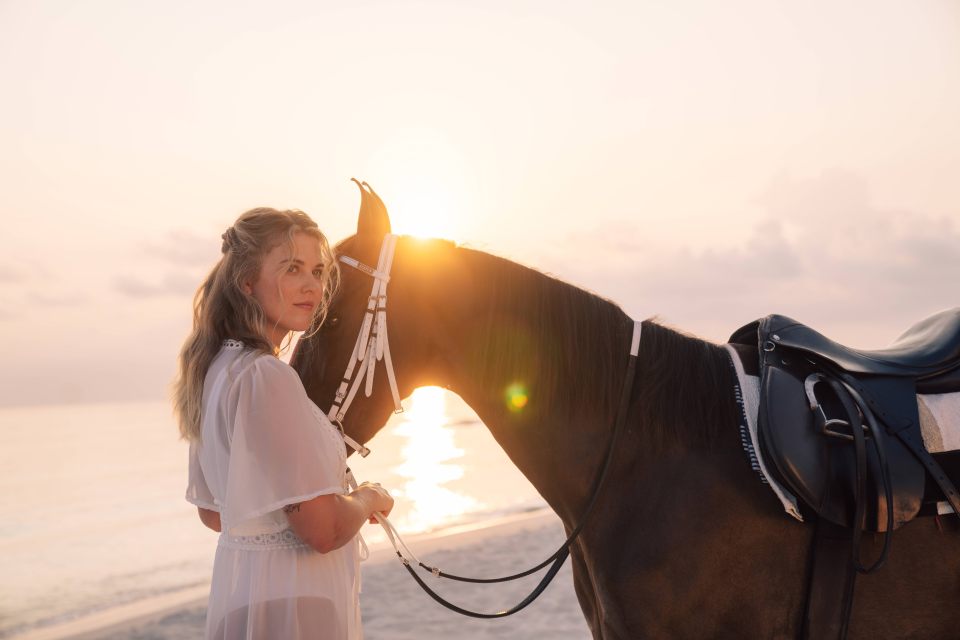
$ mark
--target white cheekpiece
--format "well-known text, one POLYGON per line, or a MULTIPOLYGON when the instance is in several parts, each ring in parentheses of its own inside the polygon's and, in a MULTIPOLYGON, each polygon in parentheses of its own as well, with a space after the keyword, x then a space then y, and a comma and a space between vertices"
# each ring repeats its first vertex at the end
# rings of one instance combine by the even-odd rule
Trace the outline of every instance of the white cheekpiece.
MULTIPOLYGON (((396 412, 403 411, 389 347, 386 312, 387 304, 387 290, 398 236, 388 233, 383 239, 377 269, 372 268, 349 256, 340 256, 340 261, 371 276, 373 284, 360 330, 342 380, 333 402, 327 414, 329 419, 340 425, 366 377, 365 394, 369 398, 372 394, 376 365, 380 360, 384 362, 396 412)), ((352 447, 364 456, 369 452, 364 448, 352 447)))

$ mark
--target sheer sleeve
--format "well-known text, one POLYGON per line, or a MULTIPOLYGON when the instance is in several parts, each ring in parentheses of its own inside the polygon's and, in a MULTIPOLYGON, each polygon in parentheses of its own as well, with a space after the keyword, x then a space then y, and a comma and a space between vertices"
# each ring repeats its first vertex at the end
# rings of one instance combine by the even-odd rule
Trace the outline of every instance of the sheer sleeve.
POLYGON ((225 530, 250 519, 278 509, 288 504, 304 501, 323 494, 343 493, 342 446, 330 428, 320 422, 296 372, 288 365, 271 356, 260 356, 239 374, 229 393, 228 407, 236 407, 232 417, 228 408, 228 422, 233 424, 225 492, 221 512, 225 530))
POLYGON ((197 506, 210 510, 219 511, 219 507, 215 503, 215 499, 209 488, 202 470, 199 455, 199 447, 197 442, 191 441, 189 448, 188 477, 188 485, 185 497, 187 501, 197 506))

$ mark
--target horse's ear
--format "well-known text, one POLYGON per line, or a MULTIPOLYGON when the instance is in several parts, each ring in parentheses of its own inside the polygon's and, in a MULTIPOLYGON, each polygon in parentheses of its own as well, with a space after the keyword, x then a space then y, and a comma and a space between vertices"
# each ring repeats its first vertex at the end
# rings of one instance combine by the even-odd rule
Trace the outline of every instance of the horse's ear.
POLYGON ((386 207, 380 198, 366 182, 361 182, 354 178, 350 178, 361 190, 361 204, 358 218, 357 233, 358 237, 380 240, 391 231, 390 222, 386 207))

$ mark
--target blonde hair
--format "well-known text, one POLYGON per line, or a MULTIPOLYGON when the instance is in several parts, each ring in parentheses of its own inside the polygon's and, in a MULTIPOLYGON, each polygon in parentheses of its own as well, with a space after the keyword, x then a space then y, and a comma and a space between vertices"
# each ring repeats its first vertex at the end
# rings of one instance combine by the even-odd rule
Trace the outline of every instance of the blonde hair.
POLYGON ((224 339, 240 340, 247 347, 276 356, 277 351, 268 338, 267 322, 263 309, 254 296, 243 292, 243 282, 257 281, 265 254, 286 241, 294 248, 294 233, 305 233, 317 239, 323 264, 321 283, 323 293, 311 324, 311 333, 319 329, 326 317, 332 297, 339 283, 339 270, 328 241, 313 220, 302 211, 255 208, 242 214, 222 236, 222 256, 195 293, 193 303, 193 329, 179 353, 179 374, 173 385, 173 405, 182 439, 200 441, 203 384, 209 366, 220 350, 224 339))

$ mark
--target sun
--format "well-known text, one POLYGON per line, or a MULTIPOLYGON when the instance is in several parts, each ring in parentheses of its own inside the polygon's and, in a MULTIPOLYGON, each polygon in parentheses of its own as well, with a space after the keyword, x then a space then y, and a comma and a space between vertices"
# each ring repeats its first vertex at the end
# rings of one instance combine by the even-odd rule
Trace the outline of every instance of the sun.
POLYGON ((392 229, 395 233, 426 238, 440 238, 457 241, 462 241, 470 204, 476 201, 471 177, 476 174, 458 146, 443 129, 424 125, 408 125, 395 131, 372 151, 363 174, 367 176, 382 176, 372 183, 386 204, 390 215, 392 229))
POLYGON ((428 238, 458 239, 460 234, 458 213, 454 207, 454 200, 449 192, 444 191, 440 185, 432 183, 427 185, 406 185, 402 191, 391 195, 390 211, 391 223, 394 232, 400 234, 428 238))

